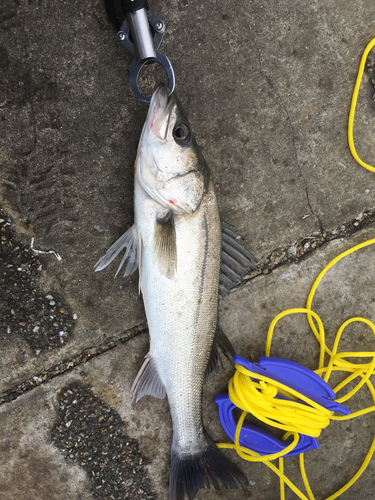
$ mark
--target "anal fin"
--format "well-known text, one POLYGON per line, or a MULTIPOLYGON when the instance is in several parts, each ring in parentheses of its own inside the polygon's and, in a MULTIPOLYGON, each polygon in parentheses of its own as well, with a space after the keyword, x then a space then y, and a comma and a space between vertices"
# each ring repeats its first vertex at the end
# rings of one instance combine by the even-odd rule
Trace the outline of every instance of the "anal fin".
POLYGON ((150 395, 159 399, 163 399, 166 395, 166 390, 164 385, 160 377, 155 363, 153 359, 149 353, 145 356, 145 360, 132 386, 131 390, 136 396, 136 401, 137 401, 146 395, 150 395))

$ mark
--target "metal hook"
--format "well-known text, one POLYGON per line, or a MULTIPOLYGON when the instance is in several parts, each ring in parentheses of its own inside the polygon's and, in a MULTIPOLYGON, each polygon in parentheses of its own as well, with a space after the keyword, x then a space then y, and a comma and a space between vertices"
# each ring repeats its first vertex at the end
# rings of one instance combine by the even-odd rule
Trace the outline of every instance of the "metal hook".
MULTIPOLYGON (((135 58, 130 67, 130 81, 133 92, 136 98, 143 102, 150 103, 152 95, 146 96, 139 90, 138 84, 138 80, 141 70, 149 61, 138 62, 135 58)), ((153 62, 159 64, 165 71, 167 75, 168 79, 168 87, 169 95, 173 93, 175 86, 175 77, 173 69, 171 64, 167 56, 163 53, 157 50, 156 53, 156 58, 153 62)))
POLYGON ((174 91, 175 85, 175 75, 171 64, 167 56, 158 50, 163 38, 165 31, 165 25, 161 19, 153 13, 143 8, 133 12, 127 13, 127 17, 122 24, 117 34, 120 44, 136 57, 130 67, 130 81, 135 97, 141 101, 147 103, 151 101, 151 96, 146 96, 141 93, 138 86, 138 79, 142 68, 145 64, 158 63, 165 71, 168 78, 168 89, 170 94, 174 91))

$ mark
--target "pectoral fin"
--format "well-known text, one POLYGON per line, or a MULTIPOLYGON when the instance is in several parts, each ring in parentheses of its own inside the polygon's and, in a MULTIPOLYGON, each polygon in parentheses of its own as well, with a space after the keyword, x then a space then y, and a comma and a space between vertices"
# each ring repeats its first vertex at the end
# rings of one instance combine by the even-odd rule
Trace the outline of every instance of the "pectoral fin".
POLYGON ((173 215, 170 211, 165 217, 156 219, 155 225, 154 242, 154 249, 155 259, 159 269, 166 277, 173 278, 175 274, 177 265, 177 258, 176 235, 173 218, 173 215))

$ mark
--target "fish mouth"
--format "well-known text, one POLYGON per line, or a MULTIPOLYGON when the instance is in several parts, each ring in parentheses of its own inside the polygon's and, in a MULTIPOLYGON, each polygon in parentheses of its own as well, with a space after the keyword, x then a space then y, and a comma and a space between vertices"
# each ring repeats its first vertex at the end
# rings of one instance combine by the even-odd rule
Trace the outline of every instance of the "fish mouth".
POLYGON ((165 140, 168 128, 169 118, 173 100, 172 98, 173 94, 170 97, 168 89, 164 84, 159 84, 152 96, 148 113, 144 127, 145 132, 151 131, 155 136, 162 140, 165 140))

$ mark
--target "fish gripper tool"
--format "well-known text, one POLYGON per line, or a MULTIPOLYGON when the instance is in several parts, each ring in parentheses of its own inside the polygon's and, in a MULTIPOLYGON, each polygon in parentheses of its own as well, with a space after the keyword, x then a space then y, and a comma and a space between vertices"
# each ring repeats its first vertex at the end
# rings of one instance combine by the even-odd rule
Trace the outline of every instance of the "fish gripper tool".
POLYGON ((130 69, 130 81, 133 92, 136 98, 143 102, 149 103, 152 96, 146 96, 141 93, 138 84, 139 75, 144 65, 155 63, 159 64, 167 74, 169 95, 174 91, 175 85, 175 77, 172 65, 168 58, 165 54, 158 50, 164 36, 165 30, 165 23, 156 15, 148 10, 147 0, 121 0, 121 7, 123 12, 126 16, 122 24, 118 19, 114 6, 113 0, 105 0, 106 8, 108 16, 111 21, 118 30, 117 37, 122 46, 130 52, 135 58, 131 64, 130 69))
MULTIPOLYGON (((347 407, 334 401, 335 394, 330 386, 314 372, 299 364, 285 359, 270 357, 260 357, 256 364, 235 354, 234 362, 252 372, 274 380, 296 391, 330 411, 336 411, 346 415, 350 413, 347 407)), ((255 425, 244 422, 239 435, 239 445, 253 451, 262 456, 278 453, 290 445, 290 441, 284 441, 276 437, 271 433, 255 425)), ((237 408, 232 402, 227 394, 217 394, 214 399, 218 406, 220 420, 223 428, 230 439, 234 442, 237 423, 232 413, 237 408)), ((299 433, 299 440, 295 448, 288 453, 284 457, 297 455, 319 447, 316 438, 299 433)), ((278 393, 276 398, 289 400, 289 398, 278 393)), ((255 374, 252 379, 257 380, 255 374)), ((305 404, 302 400, 298 401, 305 404)))

